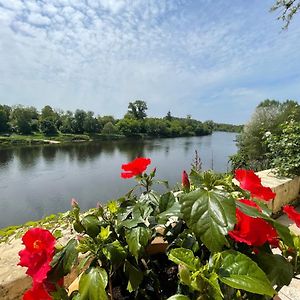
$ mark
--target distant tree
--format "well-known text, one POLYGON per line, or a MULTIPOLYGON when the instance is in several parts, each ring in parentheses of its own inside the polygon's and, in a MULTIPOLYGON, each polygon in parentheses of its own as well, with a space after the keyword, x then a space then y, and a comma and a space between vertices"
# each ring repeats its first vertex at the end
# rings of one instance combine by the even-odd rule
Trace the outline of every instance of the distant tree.
POLYGON ((57 134, 57 130, 54 119, 49 118, 47 118, 40 121, 40 128, 41 132, 42 132, 46 135, 53 135, 57 134))
POLYGON ((9 119, 11 111, 11 107, 10 107, 6 105, 0 105, 0 132, 9 132, 10 130, 9 119))
POLYGON ((141 100, 137 100, 133 102, 130 102, 128 106, 128 110, 127 114, 135 119, 140 120, 144 119, 147 116, 146 111, 148 108, 146 102, 141 100))
POLYGON ((280 15, 277 19, 281 19, 284 23, 283 29, 287 29, 291 21, 296 13, 299 12, 300 8, 300 0, 276 0, 276 1, 272 7, 271 6, 271 11, 275 11, 280 10, 280 15))
POLYGON ((173 118, 170 111, 168 111, 167 115, 165 117, 166 120, 171 121, 173 118))
POLYGON ((84 110, 80 110, 78 108, 75 112, 74 117, 75 122, 74 127, 75 134, 76 133, 82 134, 84 131, 84 124, 87 114, 84 110))
POLYGON ((122 119, 118 121, 116 125, 119 130, 121 134, 123 134, 127 136, 133 136, 140 133, 141 123, 139 120, 133 119, 122 119))
POLYGON ((20 133, 21 134, 30 134, 32 131, 32 125, 37 123, 38 115, 36 108, 32 107, 15 106, 13 109, 10 117, 12 126, 16 132, 20 133))
POLYGON ((114 117, 110 115, 105 115, 107 116, 98 116, 97 121, 98 119, 98 123, 100 127, 100 129, 104 127, 106 123, 111 122, 109 123, 115 124, 116 122, 115 118, 114 117))
POLYGON ((68 111, 60 117, 61 121, 61 125, 59 126, 59 130, 63 133, 74 133, 75 123, 75 119, 73 113, 70 111, 68 111))
POLYGON ((42 132, 46 135, 52 135, 57 133, 57 125, 59 125, 57 121, 58 121, 59 117, 58 113, 54 112, 54 111, 51 106, 47 105, 41 110, 41 114, 39 118, 39 127, 41 131, 42 132))
POLYGON ((98 120, 94 117, 94 112, 90 111, 88 111, 86 115, 84 120, 83 125, 84 132, 91 133, 97 133, 95 132, 99 131, 99 124, 98 120))
POLYGON ((111 122, 107 122, 104 126, 102 130, 102 134, 116 134, 118 133, 118 129, 117 126, 116 126, 111 122))

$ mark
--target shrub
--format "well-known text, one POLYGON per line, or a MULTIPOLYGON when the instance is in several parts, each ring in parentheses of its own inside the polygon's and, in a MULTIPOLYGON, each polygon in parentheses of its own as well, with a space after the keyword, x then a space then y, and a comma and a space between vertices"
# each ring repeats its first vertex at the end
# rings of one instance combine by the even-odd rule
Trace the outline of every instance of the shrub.
MULTIPOLYGON (((194 168, 189 175, 183 172, 183 187, 181 191, 175 192, 170 191, 160 194, 153 190, 153 183, 164 183, 155 179, 155 167, 148 176, 145 172, 151 159, 139 158, 123 166, 122 178, 135 178, 138 184, 123 197, 81 214, 78 203, 73 200, 71 214, 74 229, 77 233, 77 238, 73 238, 63 247, 57 247, 51 263, 51 269, 46 275, 38 271, 40 281, 37 289, 33 278, 33 288, 27 292, 34 298, 34 293, 48 292, 55 299, 162 299, 176 300, 201 299, 271 299, 282 286, 289 284, 293 276, 299 273, 300 239, 290 233, 289 229, 270 218, 271 213, 265 204, 275 196, 271 189, 261 185, 261 181, 252 171, 236 170, 236 179, 240 182, 240 186, 233 184, 231 176, 221 178, 210 172, 199 173, 194 168), (62 277, 69 273, 77 264, 79 252, 84 255, 77 268, 82 271, 78 287, 69 296, 62 284, 62 277), (282 255, 272 253, 272 247, 278 247, 281 251, 282 255)), ((40 239, 32 239, 30 244, 47 254, 40 239)), ((286 208, 289 217, 295 218, 300 222, 300 215, 291 208, 286 208)), ((42 262, 46 270, 49 255, 42 262)), ((29 266, 34 265, 34 261, 30 261, 29 266)))
POLYGON ((279 134, 273 134, 269 133, 266 138, 266 143, 268 147, 269 151, 268 155, 271 161, 271 165, 277 170, 280 175, 287 176, 300 176, 300 122, 291 121, 284 123, 281 127, 283 131, 279 134))

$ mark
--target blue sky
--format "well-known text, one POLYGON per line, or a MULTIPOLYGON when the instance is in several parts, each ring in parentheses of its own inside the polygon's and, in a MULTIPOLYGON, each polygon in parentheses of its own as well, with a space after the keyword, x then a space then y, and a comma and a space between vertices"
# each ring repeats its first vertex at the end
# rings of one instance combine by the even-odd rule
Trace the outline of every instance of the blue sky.
POLYGON ((185 117, 188 113, 200 120, 211 119, 218 122, 239 123, 247 122, 259 102, 267 98, 282 100, 289 99, 300 100, 300 16, 296 15, 288 30, 281 31, 282 23, 277 20, 278 13, 268 13, 274 0, 233 0, 229 1, 221 0, 0 0, 0 103, 32 105, 40 109, 47 104, 57 108, 74 110, 80 108, 93 111, 99 115, 110 114, 121 118, 127 110, 128 102, 138 99, 146 100, 149 108, 148 114, 152 116, 165 116, 169 109, 173 115, 185 117))

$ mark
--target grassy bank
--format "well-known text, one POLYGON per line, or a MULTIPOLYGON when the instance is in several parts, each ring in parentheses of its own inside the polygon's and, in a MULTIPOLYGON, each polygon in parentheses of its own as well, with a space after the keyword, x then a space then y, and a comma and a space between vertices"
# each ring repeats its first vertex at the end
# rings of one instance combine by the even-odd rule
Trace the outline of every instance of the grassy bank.
POLYGON ((111 134, 107 135, 101 134, 85 135, 87 134, 60 134, 51 136, 47 136, 40 133, 35 133, 31 135, 20 135, 16 134, 6 135, 0 135, 0 148, 4 147, 15 146, 33 145, 52 144, 66 143, 81 142, 87 142, 97 140, 115 140, 125 138, 125 135, 111 134))

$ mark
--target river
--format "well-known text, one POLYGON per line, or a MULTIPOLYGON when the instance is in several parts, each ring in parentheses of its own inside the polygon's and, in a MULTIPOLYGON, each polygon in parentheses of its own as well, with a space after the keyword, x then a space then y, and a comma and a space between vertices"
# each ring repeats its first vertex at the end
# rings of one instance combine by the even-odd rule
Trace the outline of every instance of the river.
POLYGON ((144 140, 133 141, 129 140, 69 144, 26 147, 18 147, 0 150, 0 228, 14 224, 20 224, 30 220, 36 220, 50 214, 69 210, 71 197, 77 199, 82 209, 87 209, 96 206, 97 202, 104 203, 108 200, 122 196, 134 185, 134 179, 125 180, 120 178, 121 164, 130 161, 136 157, 141 156, 151 158, 152 162, 149 169, 157 167, 157 178, 168 180, 171 187, 181 181, 181 173, 184 169, 189 171, 197 149, 201 158, 203 170, 210 169, 220 172, 225 172, 229 168, 228 157, 237 152, 235 141, 236 133, 215 132, 210 136, 144 140))

